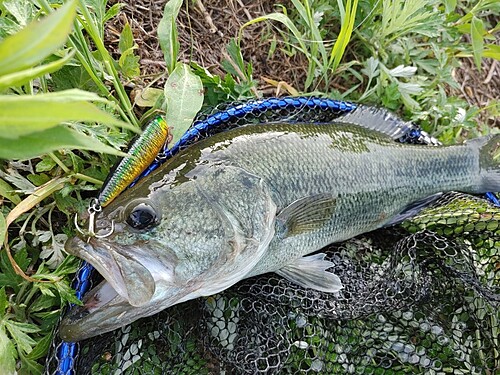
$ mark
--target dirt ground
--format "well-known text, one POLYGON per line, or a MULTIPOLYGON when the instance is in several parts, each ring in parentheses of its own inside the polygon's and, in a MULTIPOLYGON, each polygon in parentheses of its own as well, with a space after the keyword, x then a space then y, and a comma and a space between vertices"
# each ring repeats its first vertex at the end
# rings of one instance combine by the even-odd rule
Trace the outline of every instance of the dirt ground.
MULTIPOLYGON (((236 36, 241 26, 246 22, 257 17, 279 10, 277 3, 290 7, 290 3, 286 1, 268 0, 197 0, 189 2, 189 11, 183 6, 178 21, 178 28, 181 47, 180 57, 184 62, 195 61, 215 74, 224 75, 221 63, 226 57, 225 47, 231 39, 236 36)), ((252 62, 254 79, 258 80, 258 89, 265 95, 275 95, 276 88, 268 84, 263 77, 286 82, 297 90, 303 90, 307 67, 306 59, 298 54, 291 58, 279 50, 281 39, 278 30, 269 23, 259 23, 245 29, 242 44, 244 59, 252 62), (273 38, 277 41, 276 52, 269 57, 269 49, 273 38)), ((165 0, 122 0, 125 5, 120 15, 107 27, 107 39, 109 48, 117 50, 119 36, 124 24, 128 21, 132 28, 140 57, 142 79, 134 84, 141 86, 152 84, 161 87, 164 78, 165 65, 156 33, 157 26, 162 16, 165 0)), ((488 58, 483 61, 481 72, 477 71, 471 59, 462 59, 461 67, 454 70, 454 76, 461 89, 449 89, 450 94, 461 97, 479 108, 485 108, 493 99, 500 100, 500 62, 488 58)), ((500 117, 480 116, 480 120, 490 126, 500 127, 500 117)), ((348 90, 347 84, 334 79, 331 83, 336 90, 343 91, 348 90)))

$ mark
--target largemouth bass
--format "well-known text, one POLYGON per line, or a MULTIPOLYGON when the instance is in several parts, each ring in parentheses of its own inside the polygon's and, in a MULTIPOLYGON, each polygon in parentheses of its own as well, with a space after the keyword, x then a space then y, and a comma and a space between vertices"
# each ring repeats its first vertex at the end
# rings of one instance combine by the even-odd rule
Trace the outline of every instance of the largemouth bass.
POLYGON ((500 143, 500 136, 482 137, 459 146, 427 147, 398 143, 393 139, 403 123, 387 124, 387 115, 362 108, 329 124, 293 124, 273 123, 262 126, 248 125, 215 135, 188 147, 104 208, 95 221, 97 233, 108 233, 114 222, 113 234, 105 238, 71 238, 66 245, 66 251, 90 262, 106 279, 88 293, 81 306, 73 309, 60 325, 60 336, 67 341, 77 341, 115 329, 184 301, 217 293, 226 289, 243 279, 268 272, 275 272, 302 286, 336 294, 348 280, 342 280, 327 270, 336 266, 316 252, 325 246, 398 222, 410 216, 440 193, 453 190, 474 193, 497 191, 500 180, 500 167, 496 158, 500 143))

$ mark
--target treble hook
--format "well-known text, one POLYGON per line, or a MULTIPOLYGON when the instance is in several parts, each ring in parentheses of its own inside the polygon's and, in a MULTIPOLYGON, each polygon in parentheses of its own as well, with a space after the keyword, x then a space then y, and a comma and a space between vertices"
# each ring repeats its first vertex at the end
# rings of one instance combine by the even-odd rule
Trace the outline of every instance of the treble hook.
POLYGON ((111 221, 111 228, 109 232, 105 234, 100 235, 95 233, 94 229, 95 227, 95 216, 98 212, 102 211, 102 208, 98 201, 95 197, 91 202, 87 210, 89 214, 89 223, 88 230, 83 230, 78 224, 78 214, 75 215, 74 223, 77 230, 80 233, 88 236, 87 243, 89 242, 91 237, 101 238, 105 238, 111 235, 114 231, 114 220, 111 221))

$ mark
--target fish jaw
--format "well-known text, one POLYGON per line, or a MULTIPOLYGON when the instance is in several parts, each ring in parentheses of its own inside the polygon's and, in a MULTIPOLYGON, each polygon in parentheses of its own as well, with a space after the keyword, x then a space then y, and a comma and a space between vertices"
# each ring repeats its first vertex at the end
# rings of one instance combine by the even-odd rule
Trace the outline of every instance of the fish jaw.
POLYGON ((155 291, 155 281, 153 276, 149 270, 141 263, 132 258, 130 253, 125 253, 111 243, 101 241, 94 243, 92 238, 90 242, 85 242, 78 237, 74 237, 65 243, 65 250, 69 253, 79 257, 85 260, 94 266, 97 270, 109 283, 116 293, 126 300, 133 306, 139 306, 148 302, 152 297, 155 291))
POLYGON ((181 290, 171 283, 171 271, 165 266, 160 270, 158 265, 154 263, 152 259, 143 255, 149 250, 132 247, 127 249, 99 240, 91 239, 88 243, 75 236, 66 243, 65 248, 68 252, 82 258, 93 265, 105 279, 85 295, 82 306, 74 306, 61 322, 59 334, 62 339, 69 342, 80 341, 121 327, 142 317, 151 315, 178 301, 181 290), (138 262, 135 258, 141 258, 143 263, 138 262))

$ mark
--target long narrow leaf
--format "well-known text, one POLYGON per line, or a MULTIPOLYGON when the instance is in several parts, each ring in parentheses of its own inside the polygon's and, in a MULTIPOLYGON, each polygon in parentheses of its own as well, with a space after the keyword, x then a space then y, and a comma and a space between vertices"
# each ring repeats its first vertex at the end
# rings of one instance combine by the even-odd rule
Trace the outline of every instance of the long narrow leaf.
POLYGON ((177 31, 175 22, 182 4, 182 0, 170 0, 165 4, 163 16, 158 26, 158 37, 161 49, 162 49, 167 67, 168 72, 171 74, 175 68, 180 44, 177 37, 177 31))
POLYGON ((356 15, 358 3, 358 0, 352 0, 354 1, 348 0, 346 6, 346 10, 345 14, 344 21, 341 26, 341 29, 338 37, 332 50, 330 58, 331 67, 332 71, 335 71, 339 65, 342 58, 344 54, 346 48, 351 38, 352 32, 354 28, 354 23, 356 15))
POLYGON ((480 72, 481 66, 481 62, 482 58, 484 41, 483 38, 484 30, 484 26, 482 20, 474 16, 471 22, 471 42, 473 50, 473 57, 476 67, 480 72))
POLYGON ((72 25, 76 14, 76 1, 70 1, 54 12, 40 21, 32 23, 17 33, 4 39, 0 44, 0 76, 35 66, 48 56, 59 49, 63 45, 72 29, 72 25))
MULTIPOLYGON (((93 104, 86 101, 65 96, 60 93, 42 94, 32 96, 26 95, 17 96, 13 95, 0 95, 0 138, 6 138, 15 139, 21 136, 48 129, 54 127, 63 122, 68 121, 80 121, 99 122, 114 126, 122 127, 138 131, 132 126, 115 118, 109 114, 101 110, 93 104)), ((74 94, 78 90, 71 90, 74 94)))
POLYGON ((52 73, 58 70, 64 66, 74 55, 74 51, 72 51, 64 56, 64 57, 53 62, 47 64, 24 70, 14 72, 0 77, 0 90, 5 89, 9 87, 22 85, 36 78, 43 76, 43 75, 52 73))
POLYGON ((43 154, 61 149, 85 149, 94 151, 122 156, 128 155, 102 143, 96 139, 77 132, 69 128, 62 126, 58 126, 42 131, 22 136, 15 141, 5 138, 0 138, 0 159, 29 159, 43 154))

